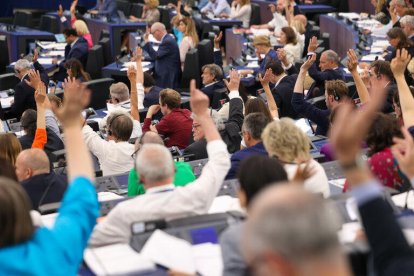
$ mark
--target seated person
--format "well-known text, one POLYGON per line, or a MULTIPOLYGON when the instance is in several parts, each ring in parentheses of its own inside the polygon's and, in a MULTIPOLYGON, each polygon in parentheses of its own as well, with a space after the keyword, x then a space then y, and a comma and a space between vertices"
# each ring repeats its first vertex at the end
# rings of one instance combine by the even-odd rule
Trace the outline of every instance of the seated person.
POLYGON ((272 94, 276 102, 277 106, 279 110, 279 117, 289 117, 293 119, 299 118, 299 113, 295 111, 292 105, 292 99, 294 87, 297 79, 297 74, 287 75, 280 62, 271 61, 265 66, 266 70, 271 69, 271 73, 270 82, 276 85, 274 87, 272 90, 272 94))
MULTIPOLYGON (((15 93, 13 102, 12 102, 10 110, 11 116, 15 117, 19 120, 23 112, 28 109, 35 109, 36 105, 34 97, 35 88, 30 86, 30 79, 28 74, 31 68, 31 65, 29 61, 25 59, 19 59, 14 66, 15 75, 21 80, 14 88, 15 93)), ((33 60, 33 65, 35 69, 40 72, 41 80, 47 85, 49 81, 48 77, 43 67, 37 60, 38 55, 36 51, 33 60)))
POLYGON ((300 185, 292 185, 292 183, 287 183, 270 186, 256 196, 249 208, 249 218, 241 229, 243 235, 241 249, 246 261, 246 266, 251 267, 256 271, 263 271, 265 275, 316 275, 320 276, 337 275, 347 276, 351 275, 348 260, 339 241, 337 232, 341 227, 341 220, 338 213, 332 210, 332 205, 318 196, 305 191, 300 185), (262 257, 257 261, 258 256, 262 257))
POLYGON ((187 147, 190 140, 192 120, 190 110, 180 108, 181 102, 181 95, 176 91, 172 89, 164 89, 160 92, 159 105, 152 105, 148 110, 142 129, 144 133, 151 130, 157 132, 164 137, 166 147, 176 146, 180 149, 183 149, 187 147), (160 109, 163 115, 158 124, 151 125, 153 115, 156 114, 160 109))
POLYGON ((209 155, 209 160, 203 169, 199 178, 184 187, 173 187, 172 182, 175 171, 171 154, 165 146, 154 144, 146 144, 139 150, 136 161, 136 167, 147 193, 120 203, 109 213, 105 220, 96 226, 89 242, 89 246, 101 246, 116 243, 129 243, 131 236, 130 226, 132 222, 162 219, 171 219, 207 213, 220 188, 230 166, 229 154, 209 114, 208 107, 208 97, 195 88, 195 81, 191 80, 190 93, 191 108, 199 120, 201 126, 206 134, 207 148, 209 155))
POLYGON ((309 166, 316 172, 313 175, 304 181, 304 188, 311 192, 321 194, 325 197, 329 197, 330 191, 327 176, 322 166, 310 156, 310 140, 300 128, 296 126, 293 120, 289 118, 283 118, 278 121, 274 121, 266 127, 262 134, 262 140, 266 149, 270 156, 277 158, 281 162, 282 162, 290 180, 293 178, 297 169, 303 166, 303 162, 309 162, 309 166))
POLYGON ((270 11, 271 11, 273 15, 273 19, 266 24, 258 25, 252 25, 251 28, 256 29, 274 29, 274 34, 279 34, 281 29, 282 28, 288 26, 288 22, 283 14, 284 10, 284 0, 276 0, 276 5, 272 4, 269 5, 270 11))
POLYGON ((235 178, 241 162, 245 159, 253 155, 268 155, 267 151, 266 151, 262 142, 261 137, 262 132, 267 125, 271 121, 262 113, 249 113, 244 119, 241 133, 242 133, 244 143, 247 146, 243 149, 234 153, 231 157, 231 167, 225 179, 231 179, 235 178))
MULTIPOLYGON (((75 59, 79 60, 83 67, 85 68, 87 63, 88 55, 88 43, 83 37, 79 37, 75 29, 65 29, 63 32, 67 44, 65 48, 64 60, 60 62, 59 67, 59 71, 54 74, 53 79, 57 81, 63 81, 67 77, 67 73, 64 67, 65 62, 70 59, 75 59)), ((57 63, 57 59, 52 62, 57 63)))
MULTIPOLYGON (((21 120, 21 126, 25 134, 21 137, 19 139, 23 149, 27 149, 32 148, 33 143, 37 127, 37 112, 32 109, 27 109, 23 114, 21 120)), ((63 149, 64 145, 60 135, 56 135, 60 128, 56 125, 56 121, 52 117, 53 114, 48 113, 50 118, 46 120, 46 126, 47 142, 44 147, 44 150, 48 156, 48 157, 51 162, 56 162, 55 157, 52 156, 52 152, 63 149)))
POLYGON ((219 17, 222 13, 230 15, 231 9, 229 3, 225 0, 209 0, 208 4, 203 7, 200 11, 200 12, 205 14, 210 13, 212 13, 215 17, 219 17))
POLYGON ((335 80, 327 81, 325 87, 326 87, 325 94, 325 102, 328 109, 320 109, 309 103, 304 99, 303 92, 303 84, 307 71, 316 59, 316 55, 313 55, 312 58, 304 63, 301 68, 294 88, 294 92, 292 98, 292 106, 294 110, 317 125, 315 133, 317 135, 322 135, 326 136, 328 132, 330 124, 329 123, 329 117, 331 110, 337 106, 340 102, 342 100, 348 97, 348 89, 345 83, 339 80, 335 80))
POLYGON ((49 159, 44 151, 40 149, 36 149, 32 148, 32 149, 23 150, 18 156, 16 162, 16 174, 19 181, 26 192, 31 202, 32 209, 37 210, 44 204, 59 202, 61 201, 67 187, 67 180, 66 176, 55 174, 53 170, 51 172, 49 159))
POLYGON ((180 52, 177 44, 173 37, 168 34, 164 24, 157 22, 151 26, 151 32, 156 40, 161 42, 159 46, 157 51, 154 50, 149 42, 149 33, 146 33, 144 37, 145 45, 143 48, 149 55, 151 59, 155 60, 154 71, 156 75, 156 85, 162 88, 175 88, 180 87, 181 73, 181 69, 180 52))
POLYGON ((202 75, 201 75, 203 87, 202 86, 201 91, 205 93, 209 98, 210 100, 210 104, 212 103, 214 94, 214 91, 219 90, 225 89, 225 85, 223 81, 223 72, 219 65, 213 64, 207 64, 202 67, 202 75))
POLYGON ((401 18, 400 23, 401 27, 408 39, 414 42, 414 16, 409 15, 405 15, 405 16, 401 18))
POLYGON ((194 21, 189 17, 184 17, 178 21, 178 30, 182 32, 183 33, 183 37, 180 44, 179 45, 180 59, 181 63, 181 67, 183 70, 187 52, 191 49, 196 47, 198 45, 199 41, 198 34, 197 34, 194 21))
MULTIPOLYGON (((103 119, 99 121, 99 128, 104 130, 107 125, 108 118, 110 115, 123 114, 129 116, 127 108, 131 104, 130 99, 130 94, 127 85, 121 82, 119 82, 111 85, 109 89, 110 99, 108 104, 107 102, 108 115, 103 118, 103 119)), ((133 130, 130 138, 136 138, 142 136, 142 131, 140 122, 136 120, 133 120, 133 130)))
MULTIPOLYGON (((213 113, 213 117, 216 125, 223 140, 226 144, 229 152, 234 153, 240 149, 241 138, 239 134, 243 121, 243 102, 237 90, 239 85, 236 81, 241 81, 236 71, 231 71, 231 79, 228 88, 231 89, 229 95, 230 100, 229 109, 229 117, 227 122, 223 122, 222 118, 217 113, 213 113)), ((192 128, 194 140, 195 142, 190 145, 184 150, 184 154, 195 154, 197 160, 206 158, 205 152, 206 150, 206 140, 204 139, 206 135, 200 125, 197 117, 194 117, 192 128)))
POLYGON ((4 159, 14 166, 18 155, 22 150, 21 144, 20 144, 19 140, 14 133, 1 133, 0 136, 0 158, 4 159))
POLYGON ((135 152, 134 145, 128 142, 130 138, 133 128, 133 122, 129 115, 121 113, 114 115, 110 115, 107 120, 107 140, 102 139, 90 126, 84 125, 82 130, 85 141, 88 148, 97 158, 99 162, 103 175, 110 175, 128 172, 134 165, 134 159, 130 156, 135 152))
POLYGON ((0 247, 0 265, 2 273, 6 275, 21 275, 25 274, 44 275, 54 275, 65 274, 76 275, 83 260, 83 253, 99 213, 99 206, 96 194, 96 190, 93 184, 94 174, 92 161, 82 138, 80 122, 81 111, 88 105, 88 95, 84 86, 69 81, 65 87, 65 97, 64 106, 57 115, 65 130, 65 139, 66 157, 68 168, 69 185, 53 226, 47 227, 35 227, 30 216, 31 205, 28 197, 21 185, 14 181, 3 178, 0 179, 0 217, 5 218, 0 225, 1 238, 0 247))
POLYGON ((161 92, 162 88, 158 87, 155 83, 156 83, 153 77, 150 73, 146 72, 144 72, 144 79, 143 84, 145 96, 144 98, 143 105, 145 108, 149 108, 151 105, 155 105, 159 103, 159 93, 161 92))
POLYGON ((64 67, 67 71, 68 78, 69 77, 78 79, 82 82, 86 82, 91 80, 90 74, 85 71, 83 66, 79 60, 77 59, 72 58, 72 59, 67 60, 64 65, 64 67))
MULTIPOLYGON (((174 162, 175 168, 175 173, 173 181, 174 186, 184 186, 189 183, 194 181, 195 177, 191 167, 189 163, 185 162, 174 162)), ((145 194, 145 190, 143 184, 140 180, 139 174, 134 167, 129 173, 128 182, 128 196, 134 196, 138 195, 145 194)), ((156 144, 165 145, 162 139, 157 133, 149 131, 144 134, 140 139, 136 141, 135 146, 135 152, 134 156, 136 156, 140 149, 144 144, 156 144)))
MULTIPOLYGON (((374 90, 370 87, 383 87, 387 92, 387 96, 386 100, 383 104, 381 111, 384 113, 389 113, 394 112, 393 105, 393 97, 397 90, 396 85, 394 81, 394 76, 391 70, 390 62, 381 60, 378 60, 371 63, 369 67, 369 80, 370 90, 374 90)), ((370 91, 370 93, 374 93, 377 91, 370 91)))
POLYGON ((160 11, 158 10, 159 2, 158 0, 144 0, 144 6, 142 12, 141 18, 138 18, 133 15, 130 15, 129 20, 132 22, 145 22, 150 26, 156 22, 160 22, 160 11))
POLYGON ((252 70, 246 69, 241 71, 242 74, 249 74, 260 73, 264 76, 266 64, 269 62, 274 61, 278 61, 278 57, 277 53, 273 48, 270 43, 270 40, 268 36, 262 35, 258 35, 260 36, 255 36, 253 40, 253 44, 256 50, 256 55, 257 55, 259 59, 260 67, 258 70, 252 70), (265 55, 265 56, 262 60, 261 55, 265 55))
POLYGON ((283 44, 283 47, 286 53, 288 62, 293 64, 300 61, 302 57, 302 53, 303 49, 302 49, 300 44, 297 39, 297 35, 294 29, 290 27, 284 27, 281 29, 279 41, 282 46, 283 44))
POLYGON ((101 15, 107 16, 110 20, 115 20, 119 18, 117 11, 118 9, 116 0, 97 0, 97 5, 88 11, 90 14, 101 15))
POLYGON ((230 15, 223 13, 220 14, 220 17, 224 17, 236 20, 238 20, 242 21, 242 27, 245 28, 249 28, 250 24, 251 12, 251 7, 250 0, 234 0, 231 5, 231 10, 230 15))

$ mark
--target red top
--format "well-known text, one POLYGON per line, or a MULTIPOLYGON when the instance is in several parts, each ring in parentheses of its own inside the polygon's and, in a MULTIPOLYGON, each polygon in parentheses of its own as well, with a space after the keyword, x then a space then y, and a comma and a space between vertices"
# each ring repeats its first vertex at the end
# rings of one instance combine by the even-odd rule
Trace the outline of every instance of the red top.
MULTIPOLYGON (((159 123, 155 125, 157 130, 159 134, 164 136, 165 146, 169 147, 176 146, 180 149, 186 148, 189 144, 190 139, 192 131, 192 124, 191 111, 187 109, 181 109, 177 108, 172 110, 168 115, 163 116, 159 123)), ((145 118, 143 127, 142 129, 144 133, 150 130, 151 118, 145 118)))
POLYGON ((36 129, 35 136, 32 144, 32 148, 35 148, 44 149, 44 147, 47 142, 47 134, 46 129, 38 129, 40 128, 36 129))

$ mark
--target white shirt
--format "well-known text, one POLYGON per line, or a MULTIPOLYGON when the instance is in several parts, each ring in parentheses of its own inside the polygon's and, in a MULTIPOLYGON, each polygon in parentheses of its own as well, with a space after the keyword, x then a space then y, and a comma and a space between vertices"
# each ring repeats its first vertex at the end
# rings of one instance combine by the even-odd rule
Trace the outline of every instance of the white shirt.
POLYGON ((243 6, 239 6, 241 5, 237 4, 236 7, 232 7, 231 10, 230 16, 228 16, 232 19, 236 19, 242 21, 242 27, 245 28, 249 28, 250 24, 251 10, 251 6, 250 4, 246 4, 243 6))
POLYGON ((98 159, 103 175, 110 175, 124 173, 130 171, 134 166, 134 159, 130 156, 134 153, 135 149, 134 145, 127 142, 123 142, 107 141, 103 139, 87 125, 85 125, 82 130, 85 141, 88 148, 98 159))
MULTIPOLYGON (((314 193, 322 193, 325 198, 329 197, 330 193, 328 179, 324 170, 322 166, 316 161, 312 159, 310 166, 312 168, 316 171, 314 175, 306 180, 305 180, 304 184, 304 188, 308 191, 314 193)), ((298 166, 297 164, 285 164, 284 167, 287 173, 289 180, 292 180, 297 170, 298 166)))
POLYGON ((277 12, 273 13, 273 19, 267 24, 272 28, 274 28, 274 32, 277 34, 280 33, 281 29, 282 28, 288 26, 288 23, 285 17, 281 14, 277 12))
POLYGON ((217 17, 222 13, 224 13, 229 14, 231 9, 229 3, 226 1, 228 0, 216 0, 213 4, 210 0, 207 5, 201 9, 201 12, 205 12, 210 11, 217 17))
POLYGON ((289 43, 284 46, 284 49, 286 53, 286 57, 289 63, 293 63, 298 62, 301 60, 302 54, 302 49, 300 43, 296 43, 296 45, 289 43))
POLYGON ((151 192, 120 203, 110 212, 105 220, 96 226, 89 242, 89 246, 101 246, 116 243, 129 243, 131 236, 131 231, 130 227, 133 222, 146 221, 160 219, 172 219, 203 214, 207 213, 222 184, 227 173, 230 167, 230 158, 228 153, 226 144, 221 140, 217 140, 207 143, 207 150, 209 157, 209 162, 205 165, 199 178, 184 187, 175 187, 174 190, 156 193, 151 192))

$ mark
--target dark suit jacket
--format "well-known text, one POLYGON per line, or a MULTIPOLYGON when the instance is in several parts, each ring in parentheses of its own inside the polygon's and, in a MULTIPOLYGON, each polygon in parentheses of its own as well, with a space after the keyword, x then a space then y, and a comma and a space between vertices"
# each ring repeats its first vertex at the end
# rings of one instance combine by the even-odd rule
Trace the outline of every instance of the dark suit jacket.
POLYGON ((394 93, 398 93, 398 89, 395 83, 393 82, 386 87, 387 93, 387 97, 382 108, 381 112, 386 113, 390 113, 394 112, 393 101, 393 99, 394 93))
MULTIPOLYGON (((229 114, 229 118, 225 125, 224 129, 219 131, 222 138, 225 143, 226 143, 229 153, 234 153, 240 149, 241 138, 239 134, 244 119, 243 110, 243 101, 239 98, 234 98, 230 100, 229 114)), ((184 150, 184 154, 195 154, 197 159, 203 159, 208 157, 206 149, 207 144, 205 139, 202 139, 191 144, 184 150)))
POLYGON ((259 143, 255 145, 238 151, 234 153, 231 157, 231 167, 226 177, 226 179, 231 179, 235 178, 241 162, 246 158, 253 155, 263 155, 267 156, 268 154, 262 142, 259 143))
POLYGON ((117 5, 116 0, 104 0, 104 2, 101 6, 100 4, 100 0, 97 0, 97 3, 93 10, 98 10, 98 14, 103 15, 107 15, 112 19, 118 18, 119 17, 117 11, 117 5))
POLYGON ((79 37, 75 44, 71 48, 70 44, 67 44, 65 48, 65 60, 61 62, 62 67, 63 66, 65 61, 73 58, 79 60, 86 69, 86 65, 88 56, 88 44, 86 40, 82 37, 79 37))
POLYGON ((209 97, 210 101, 210 106, 211 104, 213 99, 214 93, 216 90, 225 88, 225 84, 224 84, 223 80, 221 80, 211 85, 201 88, 202 93, 203 92, 209 97))
POLYGON ((67 178, 62 175, 57 175, 53 172, 50 173, 37 175, 30 178, 21 182, 22 186, 27 193, 29 197, 32 204, 32 208, 38 211, 38 207, 44 204, 49 203, 53 203, 61 201, 67 187, 67 178), (50 186, 48 190, 46 189, 50 186))
MULTIPOLYGON (((52 162, 58 161, 53 158, 53 157, 51 153, 58 150, 64 149, 64 145, 61 139, 52 131, 50 129, 46 128, 47 136, 47 142, 45 145, 44 150, 48 156, 51 163, 52 162)), ((34 138, 34 136, 27 134, 19 138, 19 140, 21 144, 23 150, 31 148, 34 138)))
POLYGON ((181 73, 181 64, 179 50, 177 43, 171 35, 167 34, 163 37, 161 44, 159 46, 158 51, 155 51, 150 43, 146 43, 143 48, 155 62, 156 85, 162 88, 176 88, 180 87, 181 73))
POLYGON ((309 69, 309 74, 315 81, 309 90, 309 92, 306 97, 307 99, 324 95, 325 91, 325 81, 328 80, 344 80, 345 82, 344 74, 343 70, 339 67, 335 69, 329 69, 322 72, 317 69, 316 64, 313 64, 309 69), (318 88, 317 90, 315 89, 318 88))
POLYGON ((380 198, 376 198, 367 202, 359 207, 361 218, 374 260, 374 265, 379 275, 389 276, 400 275, 413 275, 414 271, 414 252, 407 242, 389 204, 380 198))
MULTIPOLYGON (((28 109, 36 109, 36 105, 35 101, 34 96, 35 89, 29 86, 24 80, 30 80, 27 74, 15 87, 14 102, 11 106, 10 112, 12 116, 19 119, 24 111, 28 109)), ((49 79, 43 67, 40 63, 36 62, 33 64, 36 71, 37 69, 41 75, 41 79, 45 84, 47 86, 49 82, 49 79)))
POLYGON ((145 108, 149 108, 152 104, 153 105, 159 104, 159 94, 162 89, 162 88, 155 86, 154 85, 146 95, 145 93, 143 104, 145 108))
POLYGON ((293 75, 285 76, 278 85, 273 88, 272 93, 278 107, 280 117, 289 117, 295 119, 299 118, 299 113, 294 110, 292 106, 292 96, 297 77, 296 73, 293 75))

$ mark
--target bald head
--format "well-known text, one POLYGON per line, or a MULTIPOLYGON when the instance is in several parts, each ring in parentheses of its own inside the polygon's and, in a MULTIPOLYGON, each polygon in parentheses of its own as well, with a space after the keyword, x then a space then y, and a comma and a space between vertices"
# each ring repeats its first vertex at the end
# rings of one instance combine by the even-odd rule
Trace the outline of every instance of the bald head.
POLYGON ((50 172, 50 165, 49 160, 45 152, 41 149, 31 148, 33 149, 28 149, 21 152, 18 156, 16 160, 16 174, 19 181, 25 180, 33 176, 41 174, 50 172))
POLYGON ((142 137, 141 136, 140 144, 144 145, 145 144, 155 144, 164 145, 164 141, 163 140, 158 133, 150 131, 149 131, 145 133, 144 133, 142 137))
MULTIPOLYGON (((337 234, 341 224, 336 212, 322 198, 305 191, 300 184, 285 183, 271 186, 260 193, 253 201, 249 214, 249 218, 244 229, 244 241, 242 249, 248 263, 261 256, 268 255, 280 260, 287 265, 292 266, 299 273, 295 275, 303 275, 301 272, 304 267, 315 269, 310 275, 347 275, 347 267, 341 252, 337 234)), ((264 261, 261 268, 267 271, 282 271, 273 261, 264 261)))

